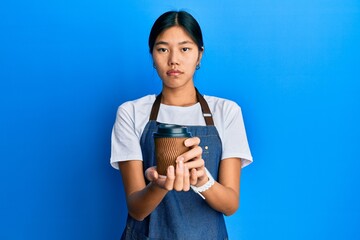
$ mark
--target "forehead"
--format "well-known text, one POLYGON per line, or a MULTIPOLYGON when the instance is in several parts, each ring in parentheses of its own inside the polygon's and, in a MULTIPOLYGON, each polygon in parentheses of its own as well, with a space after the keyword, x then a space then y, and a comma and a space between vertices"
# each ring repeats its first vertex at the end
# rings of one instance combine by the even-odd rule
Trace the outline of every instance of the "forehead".
POLYGON ((178 26, 174 26, 167 29, 160 33, 156 39, 156 42, 160 42, 173 43, 177 43, 186 41, 187 42, 192 42, 193 44, 193 41, 189 34, 185 31, 183 27, 178 26))

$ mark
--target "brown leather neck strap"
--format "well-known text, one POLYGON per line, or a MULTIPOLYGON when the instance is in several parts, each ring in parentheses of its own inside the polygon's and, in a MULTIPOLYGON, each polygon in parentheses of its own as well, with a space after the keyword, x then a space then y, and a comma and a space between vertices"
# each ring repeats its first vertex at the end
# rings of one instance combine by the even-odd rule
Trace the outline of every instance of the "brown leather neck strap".
MULTIPOLYGON (((210 126, 214 125, 214 124, 211 112, 209 107, 206 101, 202 95, 199 92, 195 87, 197 100, 199 102, 202 110, 203 116, 207 126, 210 126)), ((158 114, 161 102, 162 93, 160 93, 156 98, 152 107, 152 108, 149 120, 152 120, 156 121, 158 114)))
POLYGON ((212 114, 208 105, 206 101, 203 96, 199 93, 199 92, 195 87, 196 91, 197 99, 199 102, 200 103, 203 115, 205 121, 207 126, 213 126, 214 124, 212 116, 212 114))
POLYGON ((161 102, 162 93, 160 93, 156 98, 152 106, 152 108, 149 120, 153 120, 156 121, 160 106, 161 102))

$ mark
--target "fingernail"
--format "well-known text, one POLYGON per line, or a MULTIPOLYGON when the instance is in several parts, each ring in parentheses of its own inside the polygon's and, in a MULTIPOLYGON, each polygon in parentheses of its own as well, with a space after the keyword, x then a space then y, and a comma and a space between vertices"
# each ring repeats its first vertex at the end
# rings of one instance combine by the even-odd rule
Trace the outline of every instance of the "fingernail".
POLYGON ((182 160, 181 160, 178 162, 178 166, 180 170, 183 170, 184 164, 182 160))
POLYGON ((183 162, 184 161, 184 157, 182 156, 181 156, 176 159, 176 163, 179 163, 181 160, 183 162))

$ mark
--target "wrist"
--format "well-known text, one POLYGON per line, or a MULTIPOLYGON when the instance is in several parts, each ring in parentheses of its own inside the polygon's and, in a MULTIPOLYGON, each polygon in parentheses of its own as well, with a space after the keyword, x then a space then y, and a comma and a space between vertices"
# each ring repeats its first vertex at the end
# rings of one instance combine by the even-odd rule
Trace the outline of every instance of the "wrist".
POLYGON ((206 174, 208 179, 205 183, 201 184, 200 183, 195 186, 191 185, 191 189, 198 194, 204 199, 206 199, 205 198, 202 193, 203 192, 207 191, 210 188, 215 184, 215 181, 209 171, 205 168, 206 174), (198 186, 199 185, 201 186, 198 186))
POLYGON ((200 187, 206 184, 210 179, 207 173, 205 173, 205 176, 200 179, 199 178, 197 182, 194 186, 199 188, 200 187))

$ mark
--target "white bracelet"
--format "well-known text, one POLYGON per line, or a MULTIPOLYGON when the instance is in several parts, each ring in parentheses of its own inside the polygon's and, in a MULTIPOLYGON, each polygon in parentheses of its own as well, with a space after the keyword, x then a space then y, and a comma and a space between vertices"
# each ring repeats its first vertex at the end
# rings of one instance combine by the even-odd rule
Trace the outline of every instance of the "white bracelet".
POLYGON ((204 199, 206 198, 200 193, 205 191, 207 190, 214 185, 215 182, 214 179, 208 170, 205 167, 206 175, 208 176, 209 180, 203 185, 199 187, 194 186, 192 185, 190 186, 192 190, 198 194, 204 199))

